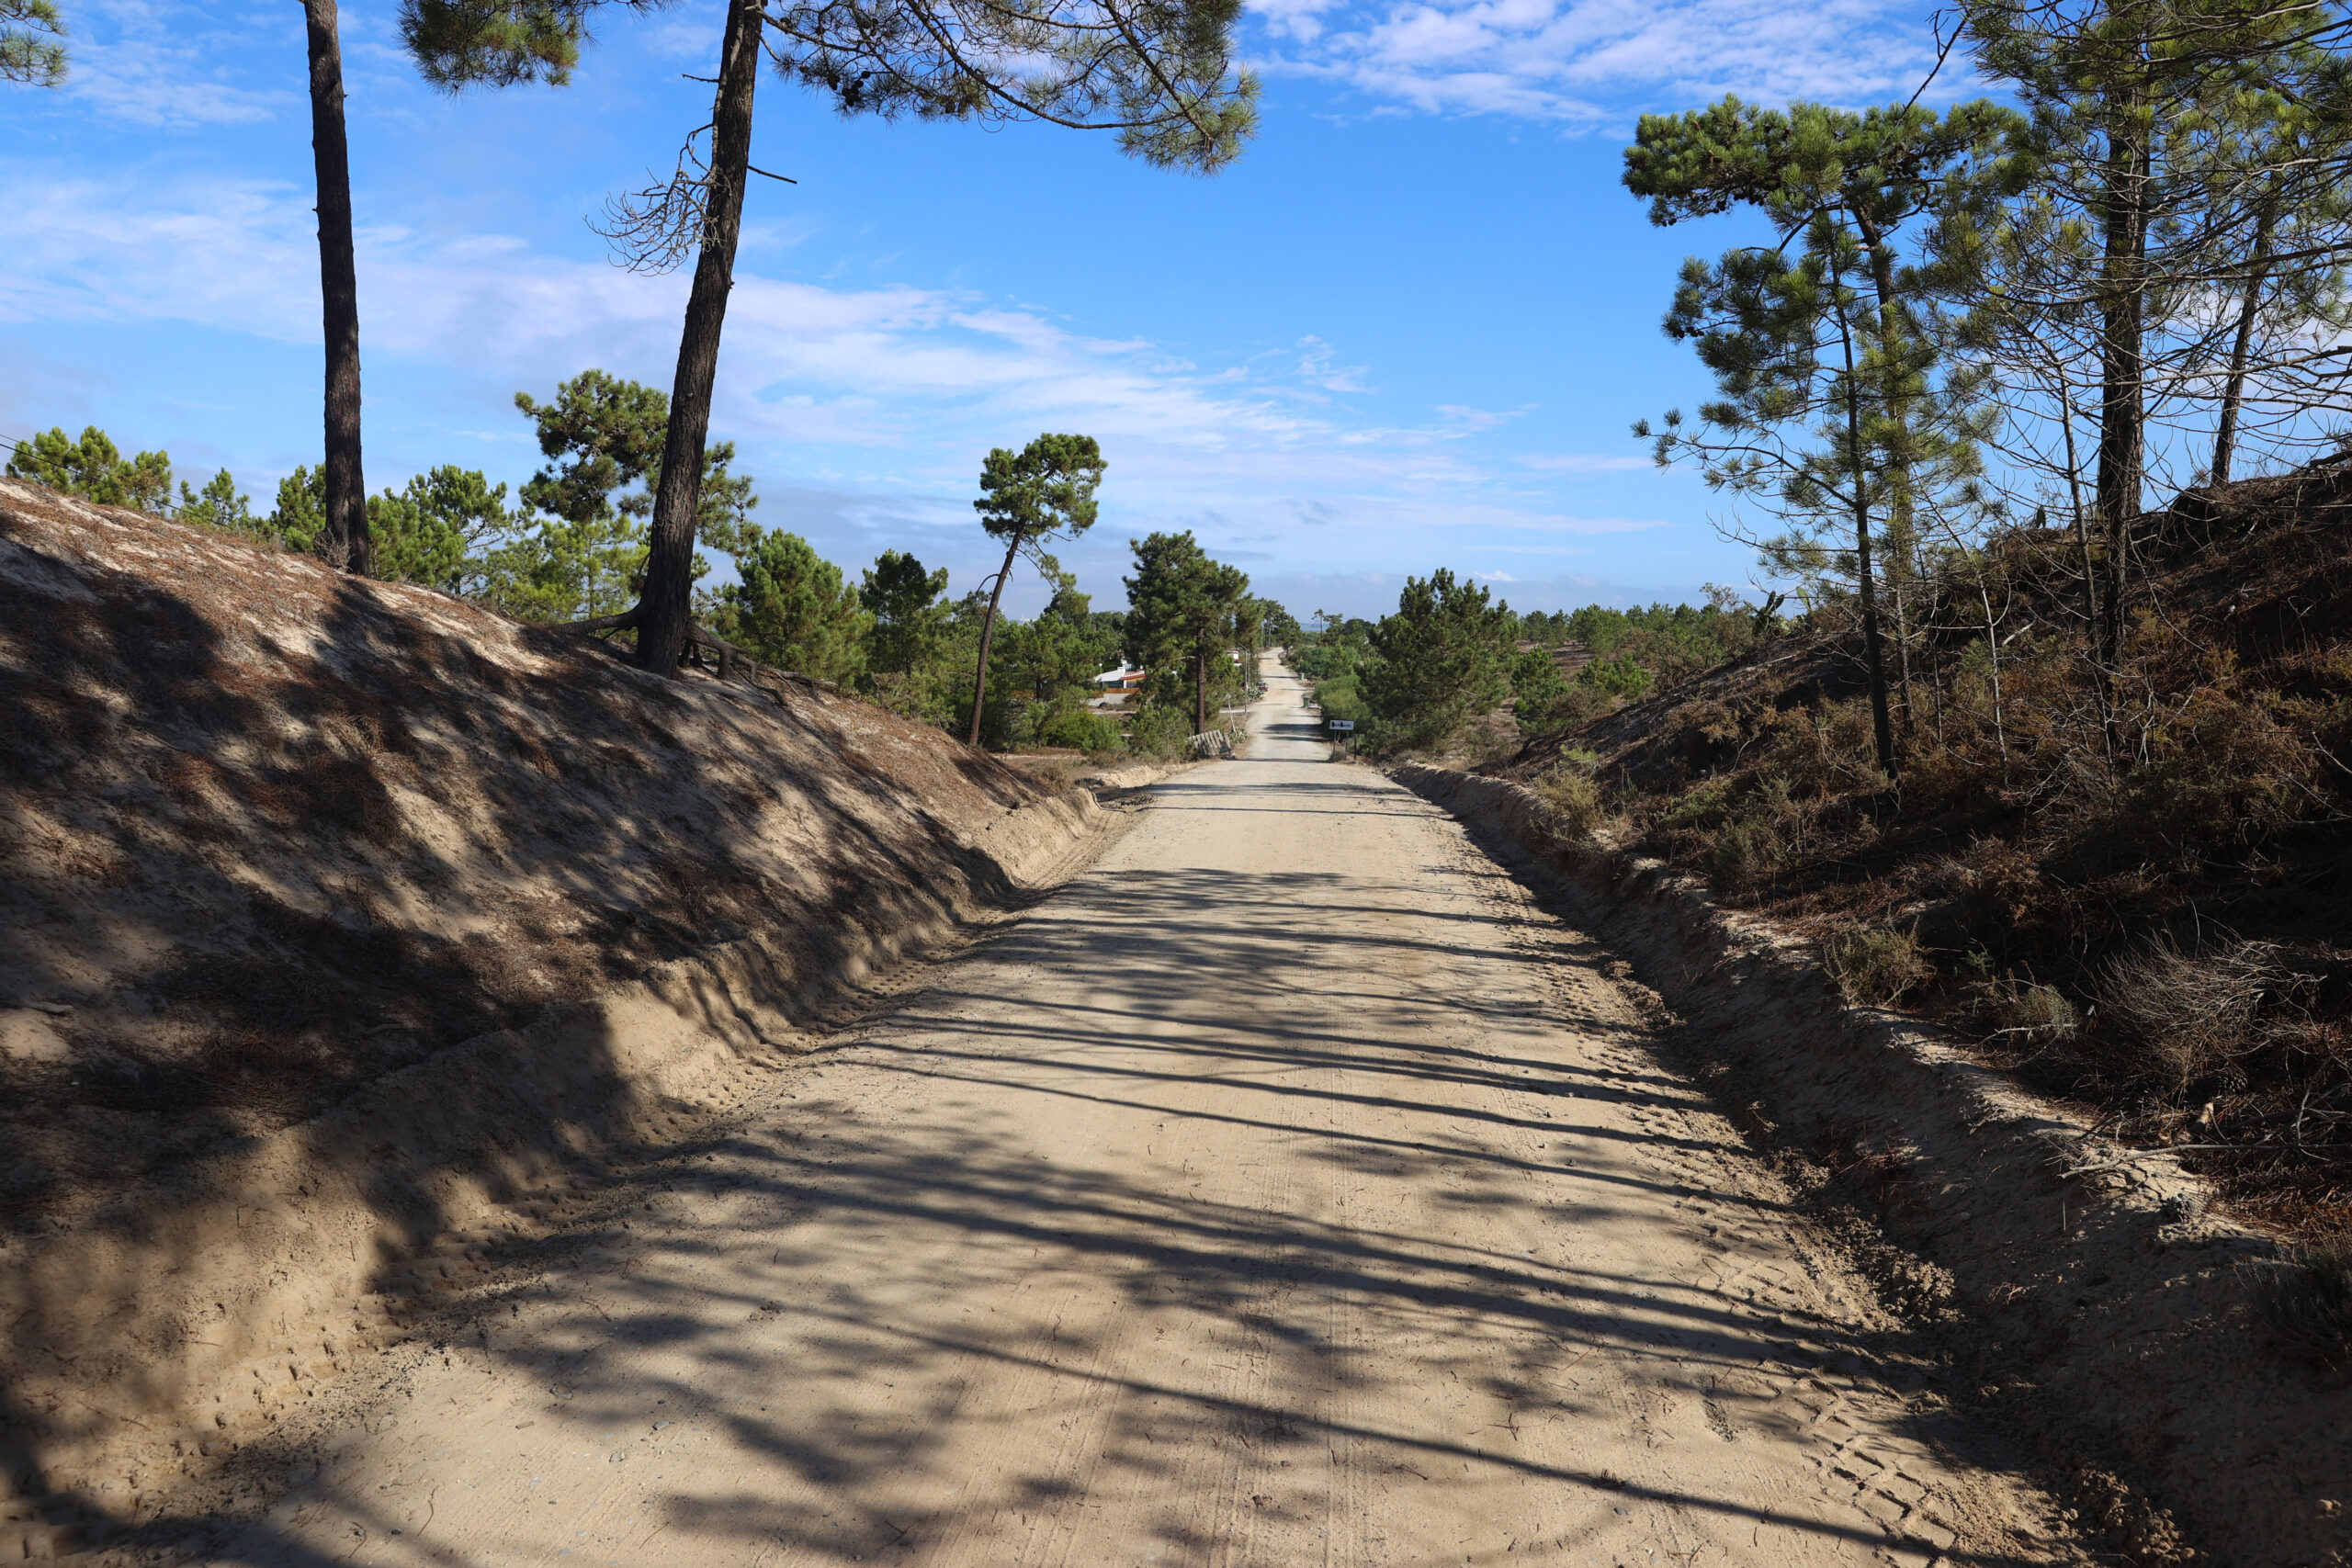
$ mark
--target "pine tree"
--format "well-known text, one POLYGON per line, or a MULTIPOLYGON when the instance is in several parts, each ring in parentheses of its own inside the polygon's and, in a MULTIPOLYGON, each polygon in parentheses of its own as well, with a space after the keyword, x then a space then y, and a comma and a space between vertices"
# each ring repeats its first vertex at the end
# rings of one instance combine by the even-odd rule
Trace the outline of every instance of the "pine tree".
POLYGON ((0 80, 51 87, 62 85, 67 74, 68 56, 62 41, 68 31, 56 6, 48 0, 0 0, 0 80))
MULTIPOLYGON (((521 510, 488 530, 505 536, 468 568, 467 580, 481 593, 520 617, 538 621, 613 621, 640 592, 648 548, 648 526, 666 436, 669 400, 655 389, 593 368, 559 384, 554 399, 544 403, 518 391, 514 406, 534 423, 546 464, 520 489, 521 510)), ((758 503, 751 478, 728 472, 736 448, 723 441, 705 450, 698 535, 702 544, 739 556, 755 545, 762 532, 747 514, 758 503)), ((692 580, 707 574, 709 562, 698 555, 691 562, 692 580)), ((717 613, 717 602, 705 596, 706 612, 717 613)))
POLYGON ((9 477, 28 479, 64 493, 79 496, 97 503, 160 513, 172 498, 172 467, 167 452, 144 450, 128 460, 103 430, 87 425, 77 441, 67 436, 62 427, 53 427, 16 446, 6 470, 9 477))
POLYGON ((321 269, 324 356, 322 522, 312 542, 323 558, 339 569, 365 576, 373 571, 362 457, 359 336, 353 214, 336 0, 304 0, 321 269))
POLYGON ((492 487, 482 473, 446 465, 413 478, 399 492, 389 489, 368 500, 368 521, 378 575, 386 580, 411 582, 458 594, 481 572, 478 550, 504 533, 510 518, 503 504, 507 488, 503 483, 492 487))
POLYGON ((233 476, 225 468, 218 471, 200 492, 193 490, 184 480, 180 485, 179 519, 186 523, 220 527, 250 536, 267 537, 266 525, 251 512, 251 497, 237 491, 233 476))
POLYGON ((514 394, 514 408, 535 422, 540 451, 550 462, 523 485, 519 497, 526 506, 577 524, 616 509, 627 515, 642 518, 650 509, 650 496, 614 497, 646 477, 659 464, 666 426, 669 400, 653 389, 592 368, 559 385, 554 400, 542 404, 520 390, 514 394))
POLYGON ((904 675, 927 660, 945 631, 949 609, 939 602, 948 586, 949 573, 945 567, 927 571, 914 555, 886 549, 864 573, 860 595, 862 605, 873 619, 868 644, 867 669, 875 673, 904 675))
POLYGON ((1139 669, 1153 669, 1183 664, 1191 665, 1194 734, 1207 733, 1211 664, 1223 660, 1235 632, 1235 619, 1248 595, 1249 579, 1237 569, 1212 560, 1188 531, 1179 535, 1158 533, 1131 543, 1136 575, 1124 580, 1131 604, 1124 626, 1126 658, 1139 669))
MULTIPOLYGON (((642 668, 674 671, 689 642, 694 548, 718 356, 750 175, 752 114, 761 58, 773 57, 779 73, 829 96, 842 113, 993 121, 1037 119, 1062 126, 1114 130, 1125 150, 1155 164, 1212 172, 1232 159, 1253 127, 1255 80, 1232 63, 1239 0, 1172 0, 1140 11, 1098 0, 1014 0, 976 7, 947 0, 888 0, 856 6, 818 0, 728 0, 710 122, 689 136, 671 181, 614 205, 608 232, 632 267, 665 271, 695 257, 680 342, 644 591, 628 615, 642 668)), ((592 12, 608 0, 401 0, 402 38, 426 79, 446 88, 567 81, 592 12)))
POLYGON ((1059 573, 1054 594, 1037 616, 1025 623, 1009 623, 1001 659, 1016 689, 1026 690, 1036 704, 1047 708, 1073 706, 1091 694, 1091 678, 1117 657, 1115 637, 1091 612, 1090 596, 1079 591, 1073 574, 1059 573))
POLYGON ((845 683, 862 671, 865 664, 865 637, 872 618, 838 567, 821 558, 803 537, 788 532, 764 532, 738 563, 741 580, 722 591, 730 637, 763 661, 823 680, 845 683))
POLYGON ((1440 569, 1428 581, 1408 577, 1396 614, 1384 618, 1370 634, 1371 659, 1360 676, 1361 691, 1383 730, 1379 739, 1387 744, 1425 745, 1442 741, 1468 720, 1498 707, 1509 694, 1517 621, 1506 603, 1493 603, 1486 587, 1456 580, 1451 570, 1440 569))
POLYGON ((264 524, 267 536, 290 550, 310 551, 324 524, 324 471, 299 465, 293 473, 279 482, 275 507, 264 524))
MULTIPOLYGON (((2313 318, 2279 323, 2292 359, 2307 364, 2311 340, 2343 318, 2337 275, 2351 240, 2340 195, 2346 170, 2343 17, 2253 0, 1966 0, 1962 30, 1986 73, 2006 80, 2031 115, 2037 178, 2021 201, 1969 240, 1974 264, 1960 275, 1980 348, 2047 381, 2031 422, 2055 423, 2067 454, 2053 476, 2074 515, 2092 646, 2091 662, 2111 762, 2129 757, 2113 707, 2134 559, 2132 533, 2161 456, 2150 436, 2210 386, 2217 338, 2245 343, 2223 385, 2211 466, 2228 473, 2237 452, 2238 401, 2265 297, 2273 289, 2313 306, 2313 318), (2243 335, 2215 331, 2217 297, 2236 296, 2243 335), (2072 448, 2078 418, 2092 429, 2087 465, 2072 448), (2282 249, 2279 224, 2311 227, 2282 249)), ((2314 403, 2336 403, 2335 360, 2314 403)))
POLYGON ((1799 103, 1783 114, 1727 98, 1705 110, 1674 117, 1645 116, 1624 161, 1627 188, 1651 199, 1651 221, 1662 226, 1750 206, 1770 221, 1778 243, 1730 251, 1716 264, 1690 259, 1664 327, 1670 337, 1694 342, 1722 396, 1702 407, 1695 429, 1671 412, 1654 439, 1661 468, 1684 456, 1698 461, 1708 484, 1772 504, 1797 532, 1767 544, 1768 558, 1846 570, 1858 595, 1879 766, 1892 779, 1897 770, 1879 598, 1883 571, 1895 582, 1899 634, 1902 578, 1917 536, 1914 515, 1925 485, 1973 466, 1974 386, 1965 378, 1935 381, 1939 345, 1919 325, 1924 288, 1901 266, 1896 236, 1915 218, 1993 197, 2018 176, 2018 164, 2004 160, 2022 128, 2018 116, 1984 101, 1959 106, 1942 116, 1916 105, 1857 114, 1799 103), (1822 546, 1817 531, 1837 525, 1849 531, 1852 553, 1822 546))
POLYGON ((1025 555, 1051 582, 1060 580, 1058 561, 1043 548, 1048 540, 1079 539, 1093 524, 1097 512, 1095 491, 1108 467, 1093 437, 1046 434, 1035 438, 1019 455, 1003 448, 993 449, 985 460, 980 479, 981 496, 973 502, 989 536, 1006 544, 1005 557, 993 582, 980 632, 967 743, 978 746, 988 678, 990 646, 1001 594, 1017 557, 1025 555))
POLYGON ((376 575, 386 581, 452 589, 462 579, 466 555, 464 538, 458 530, 431 513, 408 494, 388 489, 368 500, 367 513, 376 575))

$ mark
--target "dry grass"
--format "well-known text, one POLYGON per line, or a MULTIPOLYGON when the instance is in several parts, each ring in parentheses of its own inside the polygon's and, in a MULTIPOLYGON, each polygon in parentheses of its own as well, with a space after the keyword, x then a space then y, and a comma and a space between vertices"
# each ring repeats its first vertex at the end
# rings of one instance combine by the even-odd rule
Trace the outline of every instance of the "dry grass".
POLYGON ((1055 788, 1065 789, 1071 787, 1080 775, 1092 770, 1084 753, 1074 751, 1057 751, 1004 754, 1003 760, 1055 788))
POLYGON ((2111 1043, 2107 1064, 2120 1081, 2149 1078, 2163 1091, 2177 1095, 2201 1081, 2223 1074, 2260 1041, 2265 1014, 2297 1007, 2296 998, 2311 991, 2313 977, 2289 965, 2284 949, 2273 942, 2237 941, 2203 953, 2184 953, 2168 936, 2160 936, 2139 949, 2114 956, 2101 965, 2090 986, 2109 1024, 2102 1035, 2111 1043))
POLYGON ((1824 944, 1824 964, 1849 999, 1861 1005, 1892 1006, 1932 981, 1938 972, 1925 955, 1916 931, 1884 927, 1858 929, 1845 933, 1824 944))
POLYGON ((2301 1247, 2288 1262, 2261 1269, 2254 1282, 2253 1291, 2258 1312, 2274 1337, 2291 1353, 2335 1371, 2352 1370, 2352 1238, 2338 1237, 2301 1247))
POLYGON ((1901 776, 1879 773, 1853 606, 1822 603, 1796 634, 1528 750, 1506 772, 1536 785, 1566 747, 1587 748, 1596 782, 1640 849, 1706 876, 1718 893, 1813 939, 1850 997, 1939 1016, 1982 1040, 1985 1056, 2037 1089, 2086 1101, 2127 1142, 2177 1145, 2239 1216, 2307 1236, 2352 1233, 2352 468, 2243 483, 2202 500, 2212 518, 2151 513, 2134 530, 2134 595, 2118 659, 2095 665, 2083 619, 2078 551, 2058 532, 2007 534, 1953 570, 1910 584, 1908 685, 1891 694, 1901 776), (1997 651, 1986 640, 1978 574, 2004 617, 1997 651))
POLYGON ((1573 761, 1563 761, 1531 785, 1554 831, 1570 837, 1582 837, 1591 832, 1607 815, 1600 790, 1590 771, 1573 761))
POLYGON ((1988 1038, 2014 1048, 2047 1047, 2073 1041, 2081 1026, 2081 1014, 2072 1000, 2056 987, 2012 977, 1977 983, 1973 988, 1973 1013, 1988 1038))

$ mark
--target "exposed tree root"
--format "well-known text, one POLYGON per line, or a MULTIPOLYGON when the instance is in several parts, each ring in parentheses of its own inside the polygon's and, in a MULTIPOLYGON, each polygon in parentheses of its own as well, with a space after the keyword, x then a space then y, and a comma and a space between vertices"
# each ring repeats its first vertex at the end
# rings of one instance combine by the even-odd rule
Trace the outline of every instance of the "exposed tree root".
MULTIPOLYGON (((721 682, 740 682, 781 698, 781 694, 763 683, 762 676, 796 682, 811 689, 837 693, 839 684, 796 671, 784 671, 763 665, 751 652, 721 638, 700 626, 688 624, 687 647, 682 663, 690 660, 698 667, 711 668, 721 682), (702 656, 707 651, 714 657, 707 665, 702 656)), ((590 617, 560 625, 553 629, 586 636, 636 628, 640 619, 637 608, 616 615, 590 617)))

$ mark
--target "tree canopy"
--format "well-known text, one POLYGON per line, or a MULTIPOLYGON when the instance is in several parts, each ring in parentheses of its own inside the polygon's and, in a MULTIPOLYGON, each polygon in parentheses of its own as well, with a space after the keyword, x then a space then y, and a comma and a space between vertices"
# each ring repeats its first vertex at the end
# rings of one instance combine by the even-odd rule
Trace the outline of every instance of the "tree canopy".
POLYGON ((723 632, 765 662, 823 680, 846 682, 865 667, 865 639, 872 618, 837 565, 821 558, 805 538, 788 532, 763 531, 738 562, 741 581, 723 591, 723 632))
POLYGON ((1371 659, 1359 676, 1362 692, 1388 744, 1419 745, 1441 741, 1468 719, 1498 707, 1510 691, 1517 622, 1507 604, 1492 602, 1487 588, 1457 579, 1450 570, 1439 569, 1429 579, 1408 578, 1396 614, 1382 620, 1369 634, 1371 659))
POLYGON ((981 494, 973 503, 988 534, 1006 546, 1003 562, 994 579, 982 624, 975 672, 968 740, 978 744, 988 686, 988 668, 996 616, 1007 579, 1017 558, 1025 557, 1051 581, 1061 578, 1058 561, 1044 548, 1046 542, 1079 538, 1092 525, 1097 514, 1096 491, 1108 467, 1094 437, 1043 433, 1017 454, 1006 448, 993 448, 985 458, 979 480, 981 494))
POLYGON ((63 41, 68 32, 61 15, 51 0, 0 0, 0 80, 52 87, 62 85, 68 72, 68 56, 63 41))
POLYGON ((1132 542, 1136 574, 1124 580, 1131 604, 1124 627, 1125 658, 1138 669, 1189 665, 1193 677, 1194 734, 1208 731, 1212 661, 1222 663, 1236 639, 1237 619, 1248 596, 1249 580, 1239 570, 1210 559, 1189 531, 1180 534, 1157 533, 1132 542))
POLYGON ((6 467, 7 476, 28 479, 60 491, 100 503, 147 511, 159 511, 171 501, 173 477, 168 453, 145 450, 127 459, 103 430, 89 425, 77 440, 67 436, 62 427, 55 427, 17 446, 6 467))
POLYGON ((932 653, 945 630, 949 610, 940 602, 949 583, 947 568, 927 570, 913 554, 886 549, 863 574, 860 601, 871 618, 867 668, 879 673, 905 674, 932 653))
POLYGON ((1844 576, 1858 590, 1881 770, 1896 772, 1873 551, 1890 545, 1886 565, 1899 571, 1912 558, 1917 510, 1931 490, 1973 479, 1977 468, 1977 380, 1965 374, 1939 376, 1939 343, 1921 325, 1926 288, 1896 251, 1897 231, 1920 215, 1984 207, 2021 177, 2024 120, 2013 111, 1980 100, 1940 114, 1916 104, 1858 113, 1804 103, 1778 112, 1727 98, 1699 112, 1644 118, 1625 157, 1624 182, 1662 226, 1750 206, 1771 222, 1777 243, 1730 250, 1716 264, 1688 260, 1664 327, 1670 337, 1693 342, 1720 394, 1702 407, 1695 426, 1670 412, 1653 439, 1660 466, 1690 457, 1710 486, 1764 502, 1793 532, 1766 547, 1844 576), (1818 535, 1835 527, 1851 543, 1824 547, 1818 535))

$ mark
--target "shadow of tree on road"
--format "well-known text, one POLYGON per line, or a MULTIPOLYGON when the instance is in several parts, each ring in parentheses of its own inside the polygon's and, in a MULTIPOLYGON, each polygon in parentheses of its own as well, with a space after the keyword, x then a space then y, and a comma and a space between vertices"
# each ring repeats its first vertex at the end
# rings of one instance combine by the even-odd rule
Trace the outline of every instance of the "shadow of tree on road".
MULTIPOLYGON (((1795 1438, 1788 1409, 1739 1381, 1763 1365, 1797 1385, 1916 1390, 1932 1349, 1907 1333, 1781 1303, 1767 1309, 1686 1276, 1667 1244, 1650 1271, 1595 1268, 1578 1261, 1578 1236, 1689 1206, 1761 1235, 1791 1217, 1771 1200, 1690 1174, 1728 1175, 1746 1153, 1728 1136, 1628 1132, 1626 1120, 1686 1112, 1702 1097, 1649 1057, 1640 1025, 1531 1003, 1547 970, 1591 966, 1603 955, 1532 915, 1547 940, 1513 943, 1510 919, 1477 919, 1416 886, 1343 875, 1107 869, 1071 886, 884 1017, 837 1038, 792 1093, 758 1115, 617 1179, 576 1245, 608 1251, 600 1263, 552 1255, 515 1258, 516 1281, 441 1325, 449 1354, 543 1392, 530 1419, 613 1450, 626 1475, 574 1540, 582 1561, 656 1561, 689 1538, 716 1561, 988 1562, 1063 1539, 1055 1521, 1130 1506, 1178 1562, 1214 1560, 1243 1527, 1193 1506, 1203 1495, 1248 1510, 1248 1530, 1312 1529, 1351 1505, 1316 1467, 1344 1455, 1382 1486, 1447 1485, 1442 1477, 1522 1477, 1531 1530, 1568 1547, 1634 1510, 1696 1529, 1772 1527, 1825 1546, 1885 1546, 1890 1538, 1860 1515, 1615 1473, 1521 1439, 1546 1424, 1623 1424, 1628 1379, 1669 1380, 1726 1427, 1795 1438), (1161 1168, 1056 1142, 1057 1106, 1120 1112, 1121 1136, 1164 1137, 1182 1160, 1186 1125, 1214 1122, 1295 1153, 1287 1181, 1237 1197, 1238 1172, 1208 1196, 1161 1168), (1303 1190, 1317 1170, 1339 1194, 1348 1181, 1389 1181, 1484 1216, 1485 1241, 1355 1222, 1303 1190), (1475 1432, 1394 1416, 1449 1376, 1476 1389, 1493 1415, 1475 1432), (1151 1349, 1163 1325, 1230 1348, 1223 1379, 1151 1349), (1069 1423, 1068 1452, 991 1450, 1041 1412, 1069 1423), (1287 1491, 1238 1499, 1217 1492, 1234 1468, 1289 1470, 1287 1491), (1523 984, 1457 992, 1455 977, 1490 979, 1498 941, 1523 984), (1012 980, 1027 971, 1059 976, 1063 1002, 1048 1009, 1012 980), (1063 1316, 1052 1309, 1072 1292, 1116 1309, 1063 1316), (496 1331, 498 1311, 529 1306, 526 1330, 496 1331), (1408 1359, 1373 1358, 1363 1346, 1418 1348, 1408 1359), (553 1258, 560 1292, 529 1281, 553 1258)), ((209 1549, 230 1561, 299 1565, 319 1557, 317 1519, 383 1540, 428 1482, 487 1483, 510 1466, 502 1451, 425 1460, 402 1472, 408 1502, 382 1486, 380 1458, 338 1469, 330 1460, 310 1495, 313 1525, 250 1527, 209 1549)), ((1902 1409, 1896 1435, 1992 1471, 2016 1458, 1932 1400, 1902 1409)), ((527 1533, 420 1550, 417 1561, 486 1562, 523 1549, 527 1533)), ((311 1451, 255 1452, 254 1477, 319 1465, 311 1451)), ((1955 1549, 1944 1560, 1986 1567, 2044 1560, 1955 1549)), ((151 1540, 228 1518, 158 1521, 151 1540)))

